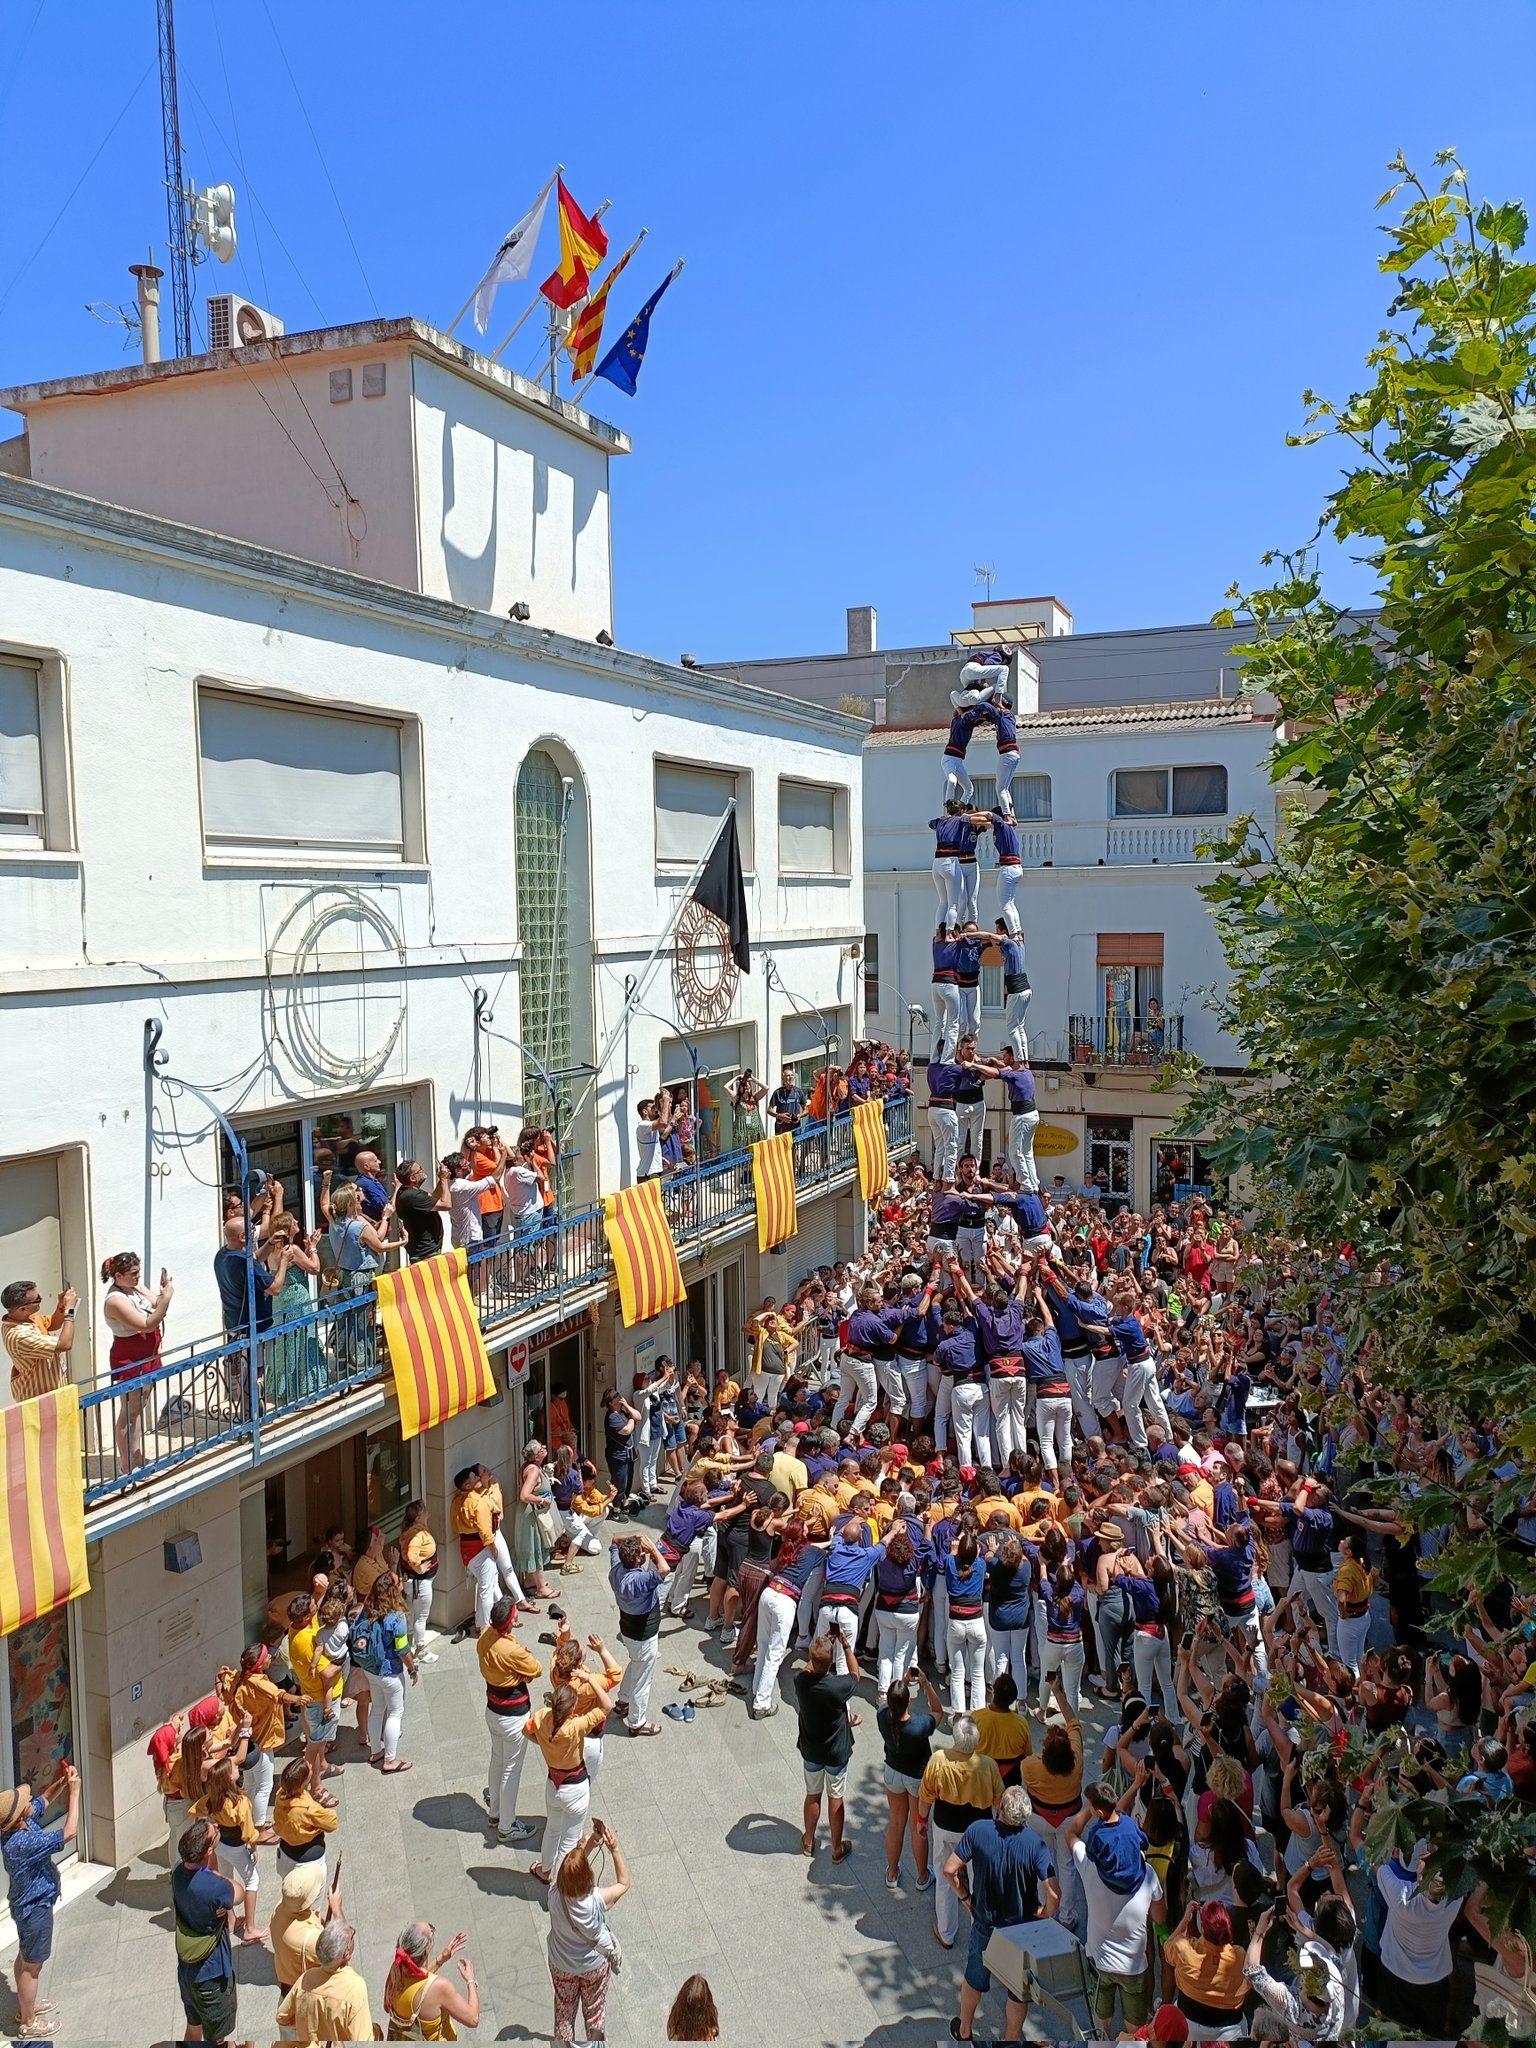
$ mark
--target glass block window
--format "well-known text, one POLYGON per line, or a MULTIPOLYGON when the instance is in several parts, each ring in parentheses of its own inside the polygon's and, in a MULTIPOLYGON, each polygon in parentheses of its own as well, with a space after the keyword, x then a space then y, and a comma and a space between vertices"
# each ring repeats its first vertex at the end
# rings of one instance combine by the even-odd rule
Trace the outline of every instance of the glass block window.
MULTIPOLYGON (((523 951, 519 976, 522 1044, 550 1070, 569 1064, 573 1057, 573 1033, 570 932, 570 823, 560 771, 549 754, 537 749, 526 757, 518 774, 515 802, 517 924, 523 951)), ((551 1123, 554 1108, 533 1064, 524 1062, 523 1119, 528 1124, 551 1123)))

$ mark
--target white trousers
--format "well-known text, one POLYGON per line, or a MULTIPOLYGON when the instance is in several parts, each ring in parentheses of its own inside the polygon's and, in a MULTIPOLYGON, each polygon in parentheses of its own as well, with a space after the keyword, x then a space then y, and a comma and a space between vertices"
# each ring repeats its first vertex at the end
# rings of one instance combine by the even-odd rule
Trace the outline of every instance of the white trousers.
POLYGON ((1079 1710, 1082 1678, 1085 1664, 1085 1650, 1080 1637, 1068 1643, 1054 1642, 1046 1638, 1041 1645, 1041 1698, 1046 1699, 1045 1681, 1057 1671, 1061 1671, 1064 1694, 1074 1713, 1079 1710))
POLYGON ((502 1831, 510 1830, 516 1820, 520 1782, 528 1745, 522 1733, 527 1721, 527 1715, 500 1715, 487 1708, 485 1718, 490 1737, 490 1757, 488 1786, 490 1815, 502 1831))
POLYGON ((561 1519, 566 1532, 572 1539, 574 1548, 586 1555, 597 1555, 601 1547, 584 1518, 570 1510, 561 1510, 561 1519))
POLYGON ((253 1820, 258 1828, 265 1828, 271 1822, 272 1800, 275 1772, 274 1751, 261 1749, 258 1753, 249 1788, 253 1820))
POLYGON ((933 1661, 941 1677, 948 1673, 948 1601, 947 1584, 941 1572, 935 1579, 931 1592, 929 1630, 933 1661))
POLYGON ((958 1125, 959 1155, 972 1154, 979 1162, 981 1158, 986 1109, 984 1101, 956 1105, 956 1114, 958 1125))
POLYGON ((493 1550, 499 1575, 504 1589, 514 1600, 521 1601, 526 1597, 511 1558, 504 1527, 498 1527, 493 1538, 493 1550))
POLYGON ((894 1419, 907 1413, 910 1394, 910 1381, 904 1362, 897 1357, 889 1360, 881 1359, 875 1361, 875 1374, 878 1387, 884 1395, 888 1414, 894 1419))
POLYGON ((985 1411, 987 1403, 987 1389, 980 1381, 952 1382, 948 1383, 951 1396, 957 1461, 963 1467, 975 1464, 974 1448, 976 1440, 978 1411, 985 1411))
POLYGON ((979 1617, 960 1620, 950 1615, 946 1636, 950 1671, 950 1702, 952 1714, 977 1711, 986 1705, 986 1660, 987 1638, 985 1622, 979 1617))
POLYGON ((1083 1353, 1065 1355, 1064 1361, 1072 1394, 1072 1407, 1078 1430, 1085 1442, 1098 1432, 1099 1420, 1090 1396, 1090 1357, 1083 1353))
POLYGON ((1000 748, 997 757, 996 779, 998 794, 997 808, 1010 818, 1014 816, 1011 792, 1011 785, 1018 769, 1020 758, 1017 748, 1004 751, 1000 748))
POLYGON ((1022 1372, 1013 1377, 993 1377, 989 1390, 989 1401, 993 1422, 994 1453, 999 1470, 1005 1464, 1013 1450, 1025 1451, 1027 1447, 1027 1412, 1029 1383, 1022 1372))
POLYGON ((474 1593, 476 1631, 481 1632, 489 1626, 491 1611, 500 1592, 495 1548, 482 1548, 466 1568, 474 1593))
POLYGON ((948 1447, 953 1409, 953 1382, 942 1373, 936 1364, 930 1363, 927 1369, 929 1387, 933 1397, 932 1418, 936 1449, 942 1454, 948 1447))
POLYGON ((934 982, 931 988, 933 1007, 933 1056, 941 1060, 952 1059, 960 1034, 959 1008, 956 985, 952 983, 934 982))
POLYGON ((920 1357, 902 1357, 899 1361, 907 1386, 906 1411, 915 1423, 926 1419, 931 1415, 935 1395, 929 1361, 920 1357))
POLYGON ((840 1374, 837 1410, 839 1415, 850 1401, 854 1402, 853 1425, 855 1432, 861 1431, 875 1408, 877 1396, 877 1381, 875 1365, 872 1360, 843 1351, 840 1356, 840 1374))
POLYGON ((934 1152, 934 1178, 941 1182, 954 1182, 959 1154, 959 1126, 957 1112, 953 1107, 939 1106, 928 1109, 928 1125, 934 1152))
POLYGON ((396 1761, 403 1724, 405 1684, 403 1674, 368 1673, 367 1677, 370 1696, 380 1718, 372 1734, 376 1749, 382 1748, 385 1762, 396 1761))
POLYGON ((1154 1637, 1136 1628, 1131 1637, 1132 1664, 1138 1692, 1150 1709, 1153 1702, 1154 1679, 1161 1689, 1161 1714, 1176 1726, 1181 1725, 1183 1718, 1174 1693, 1171 1651, 1167 1633, 1154 1637))
POLYGON ((1070 1397, 1048 1397, 1036 1400, 1035 1419, 1042 1463, 1047 1472, 1054 1473, 1063 1468, 1070 1469, 1072 1450, 1072 1425, 1073 1405, 1070 1397))
POLYGON ((1089 1393, 1092 1406, 1098 1417, 1107 1418, 1120 1412, 1124 1360, 1116 1353, 1106 1357, 1095 1356, 1091 1362, 1089 1378, 1089 1393))
POLYGON ((965 922, 963 885, 961 875, 962 863, 953 855, 940 855, 933 859, 932 872, 939 908, 938 922, 947 928, 957 929, 965 922))
POLYGON ((1027 1697, 1030 1626, 1013 1628, 988 1628, 987 1665, 990 1678, 994 1679, 1005 1669, 1011 1673, 1020 1701, 1027 1697))
POLYGON ((590 1808, 591 1798, 590 1782, 585 1780, 557 1786, 551 1779, 546 1783, 546 1822, 540 1858, 543 1867, 553 1874, 581 1837, 590 1808))
POLYGON ((1034 1136, 1040 1120, 1038 1110, 1015 1112, 1010 1119, 1008 1160, 1021 1188, 1038 1192, 1039 1182, 1033 1151, 1034 1136))
POLYGON ((817 1615, 813 1640, 820 1640, 830 1636, 833 1640, 833 1669, 836 1676, 846 1675, 848 1670, 845 1651, 856 1655, 859 1616, 857 1608, 843 1605, 822 1605, 817 1615))
POLYGON ((917 1662, 917 1639, 918 1617, 916 1612, 906 1614, 878 1610, 875 1617, 877 1652, 877 1699, 883 1702, 890 1685, 898 1680, 904 1681, 917 1662))
POLYGON ((1022 934, 1022 927, 1015 901, 1021 882, 1021 867, 1016 865, 999 866, 996 883, 996 900, 998 916, 1012 936, 1018 939, 1022 934))
POLYGON ((1150 1358, 1127 1366, 1125 1384, 1121 1399, 1133 1449, 1140 1455, 1147 1455, 1148 1445, 1143 1410, 1166 1431, 1171 1427, 1158 1380, 1155 1361, 1150 1358))
POLYGON ((974 796, 974 788, 964 757, 956 757, 946 754, 944 758, 945 776, 942 799, 944 803, 954 801, 969 804, 974 796))
POLYGON ((774 1694, 779 1670, 790 1649, 794 1635, 798 1603, 788 1595, 769 1586, 761 1593, 758 1610, 758 1643, 751 1702, 754 1709, 760 1712, 770 1704, 774 1694))
POLYGON ((1293 1563, 1292 1592, 1299 1590, 1302 1601, 1311 1607, 1324 1624, 1329 1655, 1338 1655, 1338 1611, 1330 1573, 1307 1569, 1293 1563))
POLYGON ((959 1018, 959 1036, 979 1037, 981 1025, 981 1004, 979 983, 975 985, 965 985, 957 983, 955 991, 959 1018))
POLYGON ((938 1937, 947 1946, 954 1946, 959 1934, 961 1923, 961 1904, 958 1894, 942 1875, 944 1865, 961 1837, 933 1822, 930 1827, 929 1869, 934 1878, 935 1922, 938 1937))
POLYGON ((411 1629, 413 1651, 419 1656, 426 1646, 432 1603, 434 1580, 429 1578, 419 1580, 407 1576, 404 1582, 407 1616, 411 1629))
POLYGON ((643 1639, 621 1636, 626 1652, 626 1666, 615 1696, 617 1704, 624 1710, 632 1728, 646 1724, 650 1692, 659 1653, 659 1635, 654 1633, 643 1639))
POLYGON ((695 1539, 684 1552, 665 1584, 662 1601, 662 1613, 674 1617, 684 1616, 701 1558, 702 1539, 695 1539))
POLYGON ((1028 1040, 1025 1028, 1025 1017, 1031 998, 1031 990, 1025 988, 1006 997, 1004 1021, 1004 1029, 1016 1058, 1022 1061, 1028 1059, 1028 1040))

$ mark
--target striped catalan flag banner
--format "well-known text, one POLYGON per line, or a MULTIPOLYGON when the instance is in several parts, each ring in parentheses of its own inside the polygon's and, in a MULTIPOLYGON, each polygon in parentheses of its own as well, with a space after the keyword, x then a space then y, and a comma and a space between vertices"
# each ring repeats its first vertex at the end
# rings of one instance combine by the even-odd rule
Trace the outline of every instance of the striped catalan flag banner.
POLYGON ((377 1277, 378 1315, 388 1347, 399 1403, 402 1436, 406 1441, 495 1395, 495 1382, 469 1281, 467 1250, 462 1247, 377 1277))
POLYGON ((873 1203, 886 1186, 889 1178, 889 1160, 883 1104, 875 1099, 856 1104, 853 1112, 854 1134, 861 1195, 866 1204, 873 1203))
POLYGON ((603 1197, 604 1229, 619 1285, 622 1316, 626 1328, 645 1321, 684 1301, 686 1294, 676 1247, 661 1198, 661 1180, 654 1179, 603 1197))
POLYGON ((5 1508, 0 1517, 0 1635, 8 1634, 88 1591, 79 1390, 71 1384, 0 1410, 0 1435, 5 1481, 5 1508))
POLYGON ((783 1244, 797 1232, 797 1202, 792 1132, 784 1132, 752 1144, 752 1163, 760 1253, 783 1244))

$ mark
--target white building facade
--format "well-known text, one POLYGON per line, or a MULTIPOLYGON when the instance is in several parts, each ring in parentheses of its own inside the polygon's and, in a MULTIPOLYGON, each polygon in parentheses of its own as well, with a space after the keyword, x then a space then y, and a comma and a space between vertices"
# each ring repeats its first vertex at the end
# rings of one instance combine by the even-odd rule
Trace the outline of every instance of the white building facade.
POLYGON ((848 1143, 804 1150, 798 1235, 784 1255, 760 1258, 740 1166, 709 1172, 724 1079, 845 1049, 863 1026, 863 724, 843 713, 632 656, 613 646, 607 470, 624 437, 412 322, 388 322, 226 355, 0 394, 27 422, 0 460, 0 1273, 81 1294, 73 1376, 84 1390, 90 1594, 8 1639, 0 1689, 0 1780, 46 1782, 63 1754, 83 1766, 91 1858, 121 1863, 161 1831, 146 1735, 235 1658, 331 1524, 396 1526, 409 1498, 426 1498, 444 1548, 438 1617, 463 1613, 464 1581, 444 1535, 452 1472, 478 1457, 504 1473, 525 1439, 567 1427, 600 1459, 599 1395, 663 1353, 739 1367, 745 1314, 812 1264, 854 1252, 863 1226, 848 1143), (541 1068, 559 1084, 569 1158, 558 1233, 536 1281, 516 1293, 488 1270, 477 1296, 497 1370, 498 1400, 406 1443, 380 1347, 324 1319, 305 1335, 304 1384, 242 1404, 213 1275, 224 1192, 240 1184, 239 1156, 283 1180, 289 1205, 313 1226, 322 1170, 343 1172, 358 1144, 432 1167, 469 1125, 551 1121, 541 1068), (634 1179, 635 1104, 661 1081, 705 1080, 704 1180, 675 1214, 689 1299, 635 1331, 619 1322, 596 1201, 634 1179), (127 1249, 177 1281, 140 1469, 123 1463, 101 1311, 101 1261, 127 1249), (667 937, 696 868, 733 805, 746 874, 755 966, 706 1018, 667 937), (196 1566, 172 1569, 168 1538, 196 1534, 196 1566))
MULTIPOLYGON (((1273 840, 1277 795, 1268 773, 1274 717, 1270 701, 1240 694, 1233 633, 1204 626, 1080 635, 1057 598, 977 604, 971 624, 942 645, 878 652, 870 610, 851 610, 848 654, 722 665, 719 673, 831 704, 861 696, 872 721, 865 748, 865 1002, 872 1032, 910 1045, 920 1061, 932 1045, 931 950, 938 914, 930 823, 942 811, 950 693, 971 647, 1008 647, 1021 755, 1012 788, 1024 864, 1017 898, 1033 991, 1026 1022, 1042 1115, 1035 1152, 1044 1184, 1057 1175, 1074 1190, 1090 1172, 1119 1201, 1143 1208, 1180 1185, 1209 1185, 1209 1169, 1197 1142, 1168 1138, 1183 1096, 1155 1086, 1164 1049, 1189 1051, 1214 1069, 1236 1065, 1240 1055, 1214 1016, 1227 972, 1211 913, 1198 889, 1214 870, 1197 852, 1248 813, 1273 840)), ((996 755, 989 727, 978 728, 967 760, 980 808, 995 800, 996 755)), ((987 1051, 1003 1043, 1003 974, 997 965, 982 974, 982 1042, 987 1051)), ((981 921, 990 930, 996 915, 996 857, 988 835, 979 847, 981 921)), ((995 1106, 989 1115, 989 1151, 1004 1155, 1004 1117, 995 1106)))

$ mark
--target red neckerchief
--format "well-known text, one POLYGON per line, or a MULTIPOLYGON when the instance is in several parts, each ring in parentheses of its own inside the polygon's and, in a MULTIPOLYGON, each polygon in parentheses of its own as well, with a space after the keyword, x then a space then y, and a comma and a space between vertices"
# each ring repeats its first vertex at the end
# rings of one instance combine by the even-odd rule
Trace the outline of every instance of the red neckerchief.
POLYGON ((430 1971, 417 1963, 401 1949, 397 1947, 394 1953, 394 1966, 400 1970, 412 1981, 424 1981, 431 1975, 430 1971))

